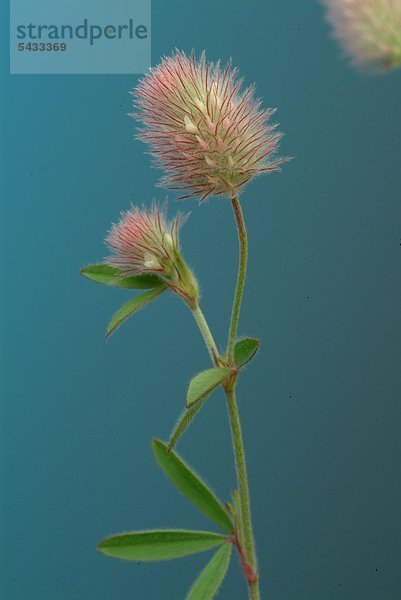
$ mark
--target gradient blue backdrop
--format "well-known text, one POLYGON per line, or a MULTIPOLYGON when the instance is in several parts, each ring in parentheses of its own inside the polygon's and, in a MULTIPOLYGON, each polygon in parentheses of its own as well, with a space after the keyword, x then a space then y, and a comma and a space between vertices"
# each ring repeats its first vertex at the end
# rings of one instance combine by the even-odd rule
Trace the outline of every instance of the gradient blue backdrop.
MULTIPOLYGON (((248 457, 264 599, 280 600, 397 600, 401 594, 400 547, 400 413, 401 71, 378 77, 364 77, 344 63, 324 21, 318 1, 249 0, 242 3, 206 0, 199 2, 153 0, 153 63, 174 48, 206 50, 211 58, 233 59, 249 82, 255 81, 266 105, 278 107, 277 117, 286 136, 281 150, 295 157, 282 174, 261 178, 247 188, 243 203, 250 234, 250 266, 240 332, 260 336, 264 347, 240 383, 240 402, 248 457)), ((1 10, 1 288, 2 377, 1 424, 1 598, 7 600, 180 599, 207 558, 206 554, 163 564, 126 564, 104 558, 94 550, 99 538, 119 530, 163 526, 208 528, 208 522, 169 485, 152 461, 149 441, 154 434, 166 438, 181 409, 188 379, 209 362, 189 312, 177 298, 165 296, 134 318, 106 344, 103 335, 109 316, 131 294, 89 283, 78 275, 81 265, 104 257, 103 235, 120 210, 166 194, 154 188, 160 173, 151 168, 142 144, 133 139, 134 122, 127 117, 136 76, 8 76, 8 13, 3 2, 1 10)), ((203 305, 220 345, 224 345, 236 266, 236 236, 228 202, 213 199, 199 208, 194 201, 180 206, 193 212, 183 231, 184 251, 202 283, 203 305)), ((235 484, 224 402, 220 392, 211 399, 179 448, 224 498, 235 484)), ((247 592, 234 560, 220 598, 242 600, 247 592)))

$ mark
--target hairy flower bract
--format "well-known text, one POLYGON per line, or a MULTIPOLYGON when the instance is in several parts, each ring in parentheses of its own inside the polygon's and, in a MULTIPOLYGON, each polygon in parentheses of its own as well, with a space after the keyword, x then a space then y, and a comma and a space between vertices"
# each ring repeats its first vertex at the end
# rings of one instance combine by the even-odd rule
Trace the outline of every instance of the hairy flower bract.
POLYGON ((140 209, 135 206, 126 212, 122 212, 120 221, 113 225, 105 241, 113 254, 106 259, 107 263, 119 269, 122 277, 134 276, 143 273, 151 273, 157 275, 175 292, 191 303, 198 298, 198 290, 196 281, 192 273, 181 256, 179 240, 179 230, 185 218, 179 213, 171 222, 167 220, 167 207, 165 203, 160 209, 154 202, 150 209, 144 208, 140 209))
POLYGON ((343 45, 346 52, 354 64, 364 67, 372 67, 391 68, 401 65, 401 0, 323 0, 328 10, 328 17, 334 30, 335 35, 343 45))
POLYGON ((238 71, 229 64, 223 67, 219 62, 215 64, 207 61, 204 52, 198 61, 194 54, 188 56, 178 50, 172 57, 164 58, 161 63, 142 79, 133 94, 135 98, 136 116, 143 123, 138 137, 148 143, 157 166, 167 171, 160 185, 186 191, 182 197, 199 196, 202 200, 211 195, 232 195, 256 175, 264 172, 275 171, 283 160, 275 155, 281 135, 269 121, 274 110, 261 108, 261 101, 255 98, 253 85, 242 91, 242 80, 238 78, 238 71))

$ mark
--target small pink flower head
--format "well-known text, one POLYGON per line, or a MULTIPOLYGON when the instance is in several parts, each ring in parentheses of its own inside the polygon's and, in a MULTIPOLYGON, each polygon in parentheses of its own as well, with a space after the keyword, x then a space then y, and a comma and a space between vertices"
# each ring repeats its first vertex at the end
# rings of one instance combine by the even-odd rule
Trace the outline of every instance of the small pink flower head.
POLYGON ((401 65, 401 0, 323 0, 328 10, 328 19, 331 23, 336 37, 340 40, 346 52, 356 66, 387 69, 401 65))
POLYGON ((198 295, 198 288, 195 278, 181 256, 179 241, 179 229, 185 219, 179 214, 172 221, 168 221, 166 215, 167 207, 165 203, 161 209, 154 202, 150 209, 134 207, 127 211, 121 213, 121 218, 119 222, 113 225, 105 241, 113 254, 105 260, 108 264, 119 269, 122 277, 136 276, 142 273, 150 273, 159 277, 175 292, 189 302, 196 302, 198 295))
POLYGON ((166 171, 166 175, 161 181, 161 185, 185 191, 184 197, 200 196, 202 201, 210 195, 232 195, 251 179, 260 173, 278 170, 278 165, 284 160, 274 156, 281 136, 268 121, 274 111, 269 109, 261 110, 261 101, 254 98, 254 88, 250 87, 241 91, 242 80, 238 80, 237 70, 228 65, 224 67, 206 61, 204 52, 198 61, 193 54, 189 56, 177 50, 172 57, 164 58, 160 64, 142 79, 133 94, 136 98, 137 116, 143 125, 139 138, 148 143, 157 165, 166 171))

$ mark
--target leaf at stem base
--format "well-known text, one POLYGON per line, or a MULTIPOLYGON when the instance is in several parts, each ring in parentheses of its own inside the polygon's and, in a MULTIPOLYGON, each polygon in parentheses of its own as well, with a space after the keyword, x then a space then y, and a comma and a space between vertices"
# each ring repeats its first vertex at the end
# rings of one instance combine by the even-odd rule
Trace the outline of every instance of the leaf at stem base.
POLYGON ((221 528, 229 533, 233 533, 233 525, 224 507, 213 492, 199 476, 173 451, 169 452, 165 443, 155 438, 152 442, 153 452, 157 463, 167 476, 174 486, 204 514, 221 528))
POLYGON ((186 597, 186 600, 213 600, 216 596, 227 572, 229 566, 232 550, 232 545, 229 541, 221 547, 214 555, 200 574, 189 591, 186 597))
POLYGON ((124 533, 107 538, 99 543, 98 548, 104 555, 118 559, 136 561, 156 561, 173 559, 208 550, 220 545, 226 541, 226 537, 211 532, 178 530, 152 530, 140 532, 124 533))

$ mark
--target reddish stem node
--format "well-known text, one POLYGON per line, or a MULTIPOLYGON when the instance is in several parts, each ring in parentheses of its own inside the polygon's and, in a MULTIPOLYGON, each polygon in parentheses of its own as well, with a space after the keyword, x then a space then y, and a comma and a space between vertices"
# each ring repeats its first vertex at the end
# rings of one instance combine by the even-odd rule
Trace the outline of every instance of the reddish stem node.
POLYGON ((246 559, 244 551, 241 545, 236 532, 235 531, 235 536, 229 539, 237 549, 239 555, 240 561, 244 574, 246 580, 249 585, 255 584, 258 579, 258 575, 256 571, 249 565, 246 559))

